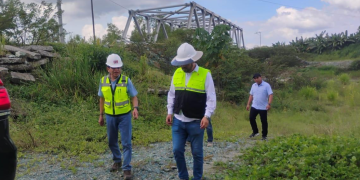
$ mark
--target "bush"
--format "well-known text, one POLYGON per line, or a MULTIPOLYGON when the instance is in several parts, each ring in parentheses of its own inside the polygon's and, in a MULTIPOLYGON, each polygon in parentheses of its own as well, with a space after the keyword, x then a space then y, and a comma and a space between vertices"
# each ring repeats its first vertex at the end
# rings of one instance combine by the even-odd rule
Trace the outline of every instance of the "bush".
POLYGON ((281 137, 266 143, 262 143, 248 149, 239 156, 240 165, 230 165, 225 164, 228 176, 224 179, 357 179, 360 175, 360 150, 358 150, 360 143, 357 138, 335 137, 306 137, 299 135, 294 135, 290 137, 281 137))
POLYGON ((335 102, 337 99, 339 95, 339 93, 337 91, 331 90, 327 92, 327 99, 332 102, 335 102))
POLYGON ((316 88, 307 86, 308 87, 303 87, 299 92, 300 96, 304 97, 306 99, 313 99, 317 96, 317 92, 316 88))
POLYGON ((345 85, 349 84, 350 82, 350 76, 349 75, 344 73, 345 74, 341 74, 339 78, 340 82, 345 85))
POLYGON ((357 61, 353 61, 350 66, 349 69, 352 70, 357 71, 355 70, 360 70, 360 60, 355 60, 357 61))

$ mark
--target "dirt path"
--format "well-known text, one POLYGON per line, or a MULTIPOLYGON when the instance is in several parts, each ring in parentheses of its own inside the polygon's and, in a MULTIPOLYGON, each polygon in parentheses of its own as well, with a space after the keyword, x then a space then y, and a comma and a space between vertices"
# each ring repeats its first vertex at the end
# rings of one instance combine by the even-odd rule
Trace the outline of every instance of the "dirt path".
MULTIPOLYGON (((122 172, 110 173, 109 169, 112 164, 112 156, 110 152, 108 152, 100 156, 100 158, 90 163, 88 162, 81 162, 75 158, 59 162, 59 158, 57 155, 45 154, 37 154, 27 153, 21 158, 19 158, 19 162, 17 175, 17 179, 28 180, 28 179, 41 180, 55 179, 59 180, 76 179, 82 180, 87 179, 95 180, 122 179, 122 172)), ((132 179, 141 180, 152 180, 157 179, 161 180, 166 179, 178 179, 176 165, 172 151, 172 142, 163 142, 161 143, 155 143, 145 147, 134 147, 133 150, 132 162, 134 178, 132 179)), ((208 147, 204 146, 204 176, 208 179, 217 179, 214 175, 218 172, 214 167, 214 163, 219 161, 226 162, 232 161, 236 156, 240 155, 241 150, 253 146, 255 141, 244 139, 240 139, 235 142, 214 142, 214 147, 208 147)), ((190 176, 192 176, 192 166, 193 162, 190 147, 187 146, 185 151, 186 161, 190 176)))

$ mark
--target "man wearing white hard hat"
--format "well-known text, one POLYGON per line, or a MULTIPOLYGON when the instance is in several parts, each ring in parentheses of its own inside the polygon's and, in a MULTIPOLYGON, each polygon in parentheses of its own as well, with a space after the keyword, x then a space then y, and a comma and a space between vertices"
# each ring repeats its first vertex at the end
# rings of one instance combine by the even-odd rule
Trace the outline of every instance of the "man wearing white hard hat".
POLYGON ((216 95, 213 80, 209 70, 198 66, 195 62, 202 58, 203 52, 195 50, 193 46, 187 43, 183 43, 177 50, 177 56, 172 60, 171 64, 175 66, 180 66, 174 73, 168 95, 168 114, 166 118, 166 123, 172 127, 173 151, 178 170, 179 179, 189 179, 189 175, 187 170, 184 156, 186 139, 190 140, 192 153, 194 161, 193 172, 194 180, 201 180, 203 173, 203 145, 204 129, 208 126, 210 118, 216 107, 216 95))
POLYGON ((99 88, 98 95, 100 98, 100 113, 99 122, 100 126, 104 126, 104 120, 103 116, 105 114, 109 147, 112 151, 114 163, 109 171, 114 172, 123 169, 125 179, 132 179, 131 169, 132 167, 130 164, 131 161, 132 147, 131 139, 132 135, 132 126, 131 122, 132 116, 136 119, 138 118, 138 100, 136 96, 138 93, 131 81, 128 77, 121 73, 122 72, 121 68, 123 65, 122 61, 119 55, 115 54, 110 54, 107 58, 106 64, 109 74, 101 78, 99 88), (120 131, 121 137, 121 143, 123 147, 123 159, 118 144, 118 131, 120 131))

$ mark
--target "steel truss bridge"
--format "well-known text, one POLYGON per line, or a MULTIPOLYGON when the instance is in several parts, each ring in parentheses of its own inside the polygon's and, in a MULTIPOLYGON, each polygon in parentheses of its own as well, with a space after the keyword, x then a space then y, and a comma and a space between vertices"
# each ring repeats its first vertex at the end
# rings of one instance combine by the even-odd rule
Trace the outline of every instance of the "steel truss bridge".
POLYGON ((145 41, 144 35, 141 30, 139 22, 136 18, 142 17, 145 19, 145 23, 147 34, 151 34, 150 20, 155 20, 156 24, 155 35, 152 40, 156 43, 159 33, 161 27, 164 33, 165 37, 168 38, 168 34, 166 30, 165 25, 169 25, 171 30, 172 31, 179 28, 195 29, 196 28, 203 28, 210 33, 211 33, 216 25, 224 24, 230 26, 230 30, 229 33, 235 44, 240 48, 245 48, 244 40, 243 35, 243 29, 226 19, 220 16, 193 1, 192 2, 183 4, 163 7, 145 9, 137 10, 129 10, 129 15, 123 34, 124 39, 128 32, 131 21, 133 20, 136 28, 145 41))

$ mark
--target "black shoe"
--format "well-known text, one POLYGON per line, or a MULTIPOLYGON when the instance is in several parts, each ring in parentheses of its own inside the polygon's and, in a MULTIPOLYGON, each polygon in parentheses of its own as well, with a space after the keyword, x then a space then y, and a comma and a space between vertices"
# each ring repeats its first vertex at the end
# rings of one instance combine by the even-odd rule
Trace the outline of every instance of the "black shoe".
POLYGON ((251 138, 255 137, 259 135, 259 133, 253 133, 248 137, 251 138))
POLYGON ((265 136, 263 136, 262 139, 263 141, 267 141, 267 137, 265 136))

